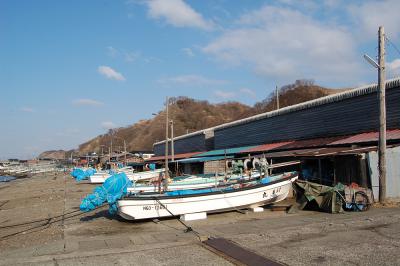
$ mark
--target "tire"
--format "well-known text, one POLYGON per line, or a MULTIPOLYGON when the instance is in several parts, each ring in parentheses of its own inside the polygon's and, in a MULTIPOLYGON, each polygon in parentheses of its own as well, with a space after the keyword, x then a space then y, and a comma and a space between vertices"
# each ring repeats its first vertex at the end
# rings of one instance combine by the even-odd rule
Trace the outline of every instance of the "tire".
POLYGON ((353 197, 353 204, 359 212, 360 211, 367 211, 370 207, 370 203, 367 194, 361 191, 356 191, 353 197))

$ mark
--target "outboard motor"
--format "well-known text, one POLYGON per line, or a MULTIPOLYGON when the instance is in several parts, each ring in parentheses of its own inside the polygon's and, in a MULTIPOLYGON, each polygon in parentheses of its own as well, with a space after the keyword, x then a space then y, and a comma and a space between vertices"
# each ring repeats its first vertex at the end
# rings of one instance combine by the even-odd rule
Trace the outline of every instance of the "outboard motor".
POLYGON ((226 169, 229 170, 233 167, 233 165, 234 161, 229 160, 227 161, 226 162, 226 169))
POLYGON ((252 164, 251 159, 245 159, 243 165, 244 163, 244 169, 246 170, 250 170, 252 168, 252 164))

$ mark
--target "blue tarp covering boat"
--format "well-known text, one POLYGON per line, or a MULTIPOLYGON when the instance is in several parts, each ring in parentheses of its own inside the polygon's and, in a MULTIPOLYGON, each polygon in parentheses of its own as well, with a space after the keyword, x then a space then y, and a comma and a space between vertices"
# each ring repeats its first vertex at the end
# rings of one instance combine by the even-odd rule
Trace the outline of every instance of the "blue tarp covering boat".
POLYGON ((71 171, 71 176, 75 178, 78 181, 86 180, 89 177, 96 173, 96 170, 92 168, 90 168, 86 170, 84 170, 80 168, 74 168, 72 172, 71 171))
POLYGON ((110 177, 106 179, 102 186, 99 186, 94 189, 92 194, 90 194, 82 200, 80 207, 80 211, 87 212, 93 210, 107 202, 109 205, 109 212, 112 214, 116 213, 117 209, 116 202, 124 196, 127 195, 127 188, 132 186, 132 181, 130 181, 125 173, 118 173, 120 174, 115 174, 110 177))

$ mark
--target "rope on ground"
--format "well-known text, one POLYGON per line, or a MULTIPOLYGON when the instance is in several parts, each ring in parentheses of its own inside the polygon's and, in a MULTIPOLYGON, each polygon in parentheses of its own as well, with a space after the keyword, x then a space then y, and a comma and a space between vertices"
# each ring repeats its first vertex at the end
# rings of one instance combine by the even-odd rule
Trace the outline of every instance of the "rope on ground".
MULTIPOLYGON (((84 213, 79 211, 73 211, 63 215, 59 215, 52 217, 47 218, 29 222, 13 225, 2 227, 3 228, 14 227, 20 225, 24 225, 33 224, 39 222, 44 222, 46 223, 42 224, 30 227, 30 228, 19 231, 6 235, 0 237, 0 241, 1 241, 10 237, 24 233, 40 228, 40 230, 44 230, 45 229, 52 224, 70 219, 87 213, 87 212, 84 213), (64 216, 70 214, 74 214, 67 217, 64 216)), ((99 207, 91 211, 97 210, 103 207, 103 206, 99 207)))
POLYGON ((1 237, 0 240, 0 241, 16 235, 28 232, 35 229, 43 227, 43 229, 47 228, 50 224, 50 220, 52 219, 48 219, 45 224, 41 224, 37 226, 32 227, 28 229, 12 233, 1 237))
POLYGON ((71 214, 75 213, 80 212, 80 210, 76 210, 74 211, 73 211, 61 214, 61 215, 54 216, 52 217, 39 219, 21 223, 8 225, 2 226, 0 226, 0 229, 2 229, 14 227, 26 225, 33 224, 40 222, 47 221, 45 220, 52 219, 60 217, 71 214))
POLYGON ((8 200, 6 200, 0 203, 0 209, 6 204, 10 201, 8 200))
MULTIPOLYGON (((186 229, 183 231, 186 233, 191 232, 196 235, 196 236, 199 240, 201 243, 201 240, 200 233, 199 233, 193 229, 193 228, 189 226, 181 220, 178 217, 177 219, 186 229)), ((175 215, 160 201, 157 197, 153 197, 154 200, 160 204, 160 206, 161 206, 170 213, 172 217, 173 217, 177 216, 175 215)))

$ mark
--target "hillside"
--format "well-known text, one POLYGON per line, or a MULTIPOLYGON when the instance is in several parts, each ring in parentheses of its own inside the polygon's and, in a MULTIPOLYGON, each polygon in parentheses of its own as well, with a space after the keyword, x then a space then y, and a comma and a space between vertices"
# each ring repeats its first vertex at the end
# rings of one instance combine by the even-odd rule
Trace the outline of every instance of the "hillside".
POLYGON ((49 159, 62 160, 69 157, 67 157, 67 152, 63 150, 49 150, 51 151, 46 151, 42 153, 37 157, 40 159, 49 159))
MULTIPOLYGON (((276 109, 275 93, 271 93, 267 98, 257 103, 252 107, 236 102, 229 102, 217 104, 211 104, 206 101, 201 101, 185 97, 170 98, 169 116, 174 122, 174 133, 175 137, 180 135, 225 123, 276 109)), ((123 141, 120 139, 125 139, 128 151, 148 150, 152 150, 153 143, 165 139, 165 113, 163 109, 154 118, 147 120, 142 120, 130 126, 114 129, 106 134, 98 136, 84 143, 79 146, 79 153, 84 154, 91 152, 101 153, 102 146, 105 153, 110 145, 110 132, 114 136, 113 140, 114 151, 123 150, 123 141)), ((343 90, 329 89, 314 85, 312 81, 306 80, 299 80, 294 83, 284 86, 280 90, 279 100, 281 108, 328 95, 342 91, 343 90)), ((57 151, 58 158, 60 151, 57 151)))
MULTIPOLYGON (((307 101, 315 99, 329 95, 347 90, 348 89, 328 89, 314 84, 312 80, 297 80, 295 83, 283 86, 279 91, 279 107, 281 108, 293 105, 307 101)), ((276 109, 276 97, 275 92, 270 94, 267 98, 260 102, 256 103, 253 107, 255 114, 271 111, 276 109)))
MULTIPOLYGON (((177 136, 202 129, 249 116, 253 113, 252 107, 236 102, 231 102, 213 105, 206 101, 200 101, 184 97, 170 98, 169 114, 169 118, 174 121, 174 135, 177 136)), ((154 142, 161 140, 165 138, 165 111, 161 111, 152 119, 146 120, 142 120, 131 126, 115 129, 113 133, 118 138, 114 138, 114 145, 122 150, 123 144, 121 138, 126 140, 127 150, 131 151, 136 150, 152 150, 152 146, 154 142)), ((104 134, 78 146, 81 153, 93 152, 91 151, 101 152, 101 145, 110 146, 110 134, 104 134)))

